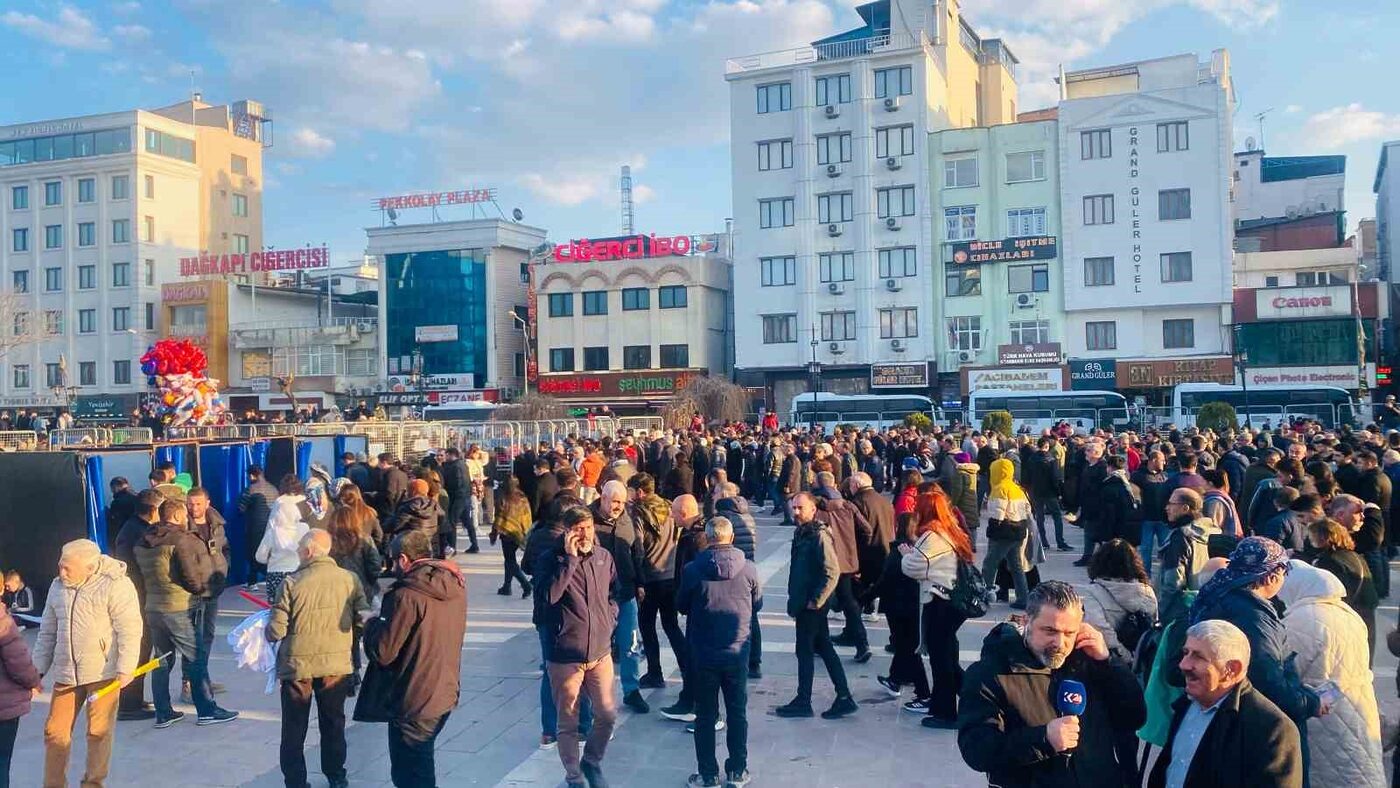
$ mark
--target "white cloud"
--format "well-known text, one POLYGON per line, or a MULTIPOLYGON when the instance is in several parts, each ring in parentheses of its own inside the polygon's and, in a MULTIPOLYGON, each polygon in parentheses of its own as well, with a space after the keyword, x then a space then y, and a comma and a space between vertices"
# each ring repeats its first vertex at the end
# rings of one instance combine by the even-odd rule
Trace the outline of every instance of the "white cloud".
POLYGON ((291 155, 306 158, 323 158, 334 152, 336 145, 334 140, 323 135, 314 129, 304 126, 296 129, 290 136, 289 147, 291 155))
POLYGON ((21 33, 61 48, 94 51, 109 49, 111 43, 92 20, 79 10, 69 6, 61 6, 56 18, 49 20, 36 15, 10 11, 0 17, 0 23, 21 33))
POLYGON ((641 205, 653 202, 657 197, 657 193, 655 189, 645 184, 634 184, 633 191, 633 197, 634 201, 637 205, 641 205))
POLYGON ((141 3, 134 0, 127 0, 124 2, 117 2, 112 4, 112 10, 116 13, 122 15, 133 15, 141 10, 141 3))
POLYGON ((1225 25, 1236 28, 1247 28, 1266 23, 1276 17, 1279 11, 1279 3, 1275 0, 1190 0, 1190 5, 1206 12, 1214 16, 1225 25))
POLYGON ((1290 114, 1295 114, 1303 111, 1303 106, 1296 104, 1290 104, 1285 107, 1285 113, 1290 114))
POLYGON ((1315 147, 1327 150, 1332 150, 1359 143, 1374 141, 1400 136, 1400 114, 1389 114, 1379 111, 1366 109, 1361 103, 1352 103, 1347 105, 1335 107, 1313 114, 1306 119, 1299 137, 1315 147))
POLYGON ((112 29, 113 34, 129 43, 139 43, 150 39, 152 32, 149 28, 138 24, 130 25, 117 25, 112 29))
POLYGON ((576 206, 601 196, 606 190, 606 179, 593 175, 545 175, 533 172, 522 175, 520 181, 531 193, 548 202, 566 206, 576 206))

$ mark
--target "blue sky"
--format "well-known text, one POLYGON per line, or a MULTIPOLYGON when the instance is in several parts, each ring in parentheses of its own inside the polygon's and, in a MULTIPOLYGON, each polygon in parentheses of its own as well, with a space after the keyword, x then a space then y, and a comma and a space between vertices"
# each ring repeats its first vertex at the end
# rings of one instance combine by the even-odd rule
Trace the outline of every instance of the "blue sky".
MULTIPOLYGON (((506 214, 516 207, 557 240, 619 231, 618 166, 631 163, 637 187, 637 229, 648 232, 695 233, 718 230, 730 212, 725 57, 791 47, 857 24, 853 0, 200 0, 115 0, 111 2, 5 1, 0 9, 0 70, 10 75, 0 101, 0 124, 168 104, 188 96, 192 82, 210 102, 261 99, 276 116, 276 144, 267 153, 265 217, 268 244, 330 243, 335 260, 354 258, 364 247, 363 227, 379 220, 367 205, 375 195, 492 185, 506 214)), ((1057 65, 1075 68, 1223 47, 1230 50, 1239 99, 1235 141, 1260 133, 1253 116, 1266 109, 1264 141, 1271 155, 1347 154, 1349 223, 1375 213, 1370 187, 1381 140, 1400 138, 1400 98, 1383 53, 1400 32, 1400 3, 1360 0, 965 0, 963 13, 986 35, 1001 35, 1020 58, 1021 107, 1051 103, 1057 65)))

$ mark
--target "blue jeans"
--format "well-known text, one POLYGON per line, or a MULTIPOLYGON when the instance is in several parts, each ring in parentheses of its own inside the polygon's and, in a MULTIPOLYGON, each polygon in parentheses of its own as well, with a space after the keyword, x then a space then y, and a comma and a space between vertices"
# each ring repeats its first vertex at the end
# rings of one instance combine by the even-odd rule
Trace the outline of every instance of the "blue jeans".
POLYGON ((1167 522, 1144 520, 1141 525, 1141 533, 1139 549, 1143 564, 1149 576, 1151 576, 1153 559, 1156 551, 1165 545, 1169 538, 1170 532, 1167 522))
POLYGON ((719 716, 718 703, 722 693, 728 722, 726 732, 728 755, 725 764, 725 772, 739 772, 747 769, 747 680, 746 671, 747 655, 741 652, 740 658, 728 666, 695 665, 690 679, 692 683, 696 715, 694 742, 699 773, 704 776, 720 776, 715 749, 715 724, 719 716))
POLYGON ((191 611, 166 612, 146 612, 147 624, 151 631, 153 650, 155 654, 171 653, 171 657, 154 670, 152 680, 152 699, 160 717, 169 717, 174 713, 170 697, 169 679, 175 655, 179 655, 186 667, 192 686, 192 697, 198 716, 208 716, 216 707, 209 691, 207 672, 207 654, 196 637, 191 611))
POLYGON ((617 620, 613 640, 618 656, 618 671, 624 695, 638 689, 638 685, 640 667, 639 662, 642 653, 638 625, 638 604, 635 597, 619 603, 617 620))
MULTIPOLYGON (((549 637, 541 628, 538 632, 540 638, 542 654, 540 665, 544 674, 541 679, 540 692, 542 736, 557 737, 558 723, 557 708, 554 700, 547 670, 548 655, 552 647, 549 637)), ((592 712, 591 703, 586 696, 580 696, 579 735, 586 737, 592 729, 592 712)))

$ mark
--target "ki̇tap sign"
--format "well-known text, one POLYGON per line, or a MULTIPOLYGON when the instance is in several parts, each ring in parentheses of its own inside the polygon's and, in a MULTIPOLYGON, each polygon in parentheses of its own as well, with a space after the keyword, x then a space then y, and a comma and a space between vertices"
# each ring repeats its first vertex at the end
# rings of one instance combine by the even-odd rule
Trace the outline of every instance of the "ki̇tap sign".
POLYGON ((202 254, 197 257, 180 258, 180 275, 185 277, 299 270, 326 268, 329 264, 328 248, 324 246, 281 250, 266 250, 261 252, 222 254, 202 254))
POLYGON ((682 256, 698 253, 715 251, 717 244, 710 238, 693 239, 689 235, 663 236, 653 234, 597 239, 580 239, 555 246, 552 257, 555 262, 583 262, 682 256))

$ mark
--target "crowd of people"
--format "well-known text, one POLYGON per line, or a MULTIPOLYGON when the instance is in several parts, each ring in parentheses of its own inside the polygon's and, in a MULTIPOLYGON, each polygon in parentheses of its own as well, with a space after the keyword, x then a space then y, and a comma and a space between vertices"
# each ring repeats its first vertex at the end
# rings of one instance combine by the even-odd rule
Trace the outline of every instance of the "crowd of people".
MULTIPOLYGON (((282 711, 281 767, 288 786, 307 785, 303 747, 314 700, 321 734, 321 771, 333 785, 346 785, 346 705, 358 721, 386 723, 395 786, 435 786, 434 745, 458 700, 467 592, 454 552, 463 531, 469 553, 479 552, 478 529, 503 552, 501 595, 528 598, 540 645, 540 747, 557 752, 568 786, 605 787, 604 761, 620 713, 650 714, 673 662, 681 682, 657 712, 694 732, 697 787, 748 785, 748 682, 763 678, 758 510, 781 516, 790 541, 785 611, 794 626, 797 678, 790 700, 772 710, 778 718, 814 717, 818 658, 832 687, 822 718, 860 717, 844 661, 866 664, 883 648, 890 660, 875 682, 928 729, 953 731, 962 760, 999 786, 1384 786, 1383 738, 1371 667, 1392 554, 1392 483, 1400 479, 1400 433, 1296 423, 1269 430, 999 434, 971 429, 785 429, 764 423, 707 425, 523 447, 506 466, 475 446, 407 462, 345 454, 338 477, 316 465, 306 482, 291 474, 273 483, 251 467, 239 507, 253 564, 248 591, 266 594, 282 711), (980 642, 980 658, 964 670, 959 658, 963 625, 980 616, 1003 617, 980 642), (1051 550, 1076 553, 1083 577, 1040 577, 1051 550), (889 643, 873 644, 866 624, 888 624, 889 643), (725 733, 727 758, 716 757, 717 733, 725 733)), ((45 785, 63 786, 78 709, 89 717, 85 784, 103 783, 117 720, 147 720, 164 729, 185 717, 171 702, 170 676, 179 657, 182 703, 193 705, 199 726, 233 722, 207 669, 221 596, 228 583, 230 545, 207 491, 177 486, 173 467, 161 466, 141 489, 113 480, 106 555, 88 539, 65 545, 31 658, 7 612, 0 624, 0 752, 9 757, 16 722, 45 682, 53 691, 45 731, 45 785), (149 704, 138 667, 165 654, 152 672, 149 704)), ((1384 628, 1384 641, 1400 656, 1400 629, 1384 628)))

